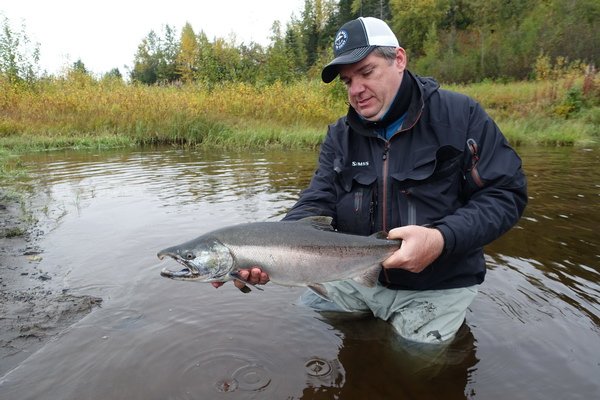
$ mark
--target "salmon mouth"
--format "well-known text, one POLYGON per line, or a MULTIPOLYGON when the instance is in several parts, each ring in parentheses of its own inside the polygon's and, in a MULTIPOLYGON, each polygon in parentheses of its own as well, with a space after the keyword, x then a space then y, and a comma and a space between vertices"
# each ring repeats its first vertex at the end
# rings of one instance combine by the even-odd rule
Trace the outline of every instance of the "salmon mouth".
POLYGON ((186 260, 177 255, 169 254, 159 254, 159 258, 163 259, 165 255, 170 257, 184 267, 179 270, 174 270, 166 268, 163 268, 160 273, 161 276, 172 279, 189 280, 194 280, 202 278, 200 271, 193 265, 186 260))
POLYGON ((198 279, 200 276, 197 274, 193 273, 193 271, 188 268, 184 268, 178 271, 174 271, 166 268, 163 268, 159 274, 163 277, 174 279, 198 279))

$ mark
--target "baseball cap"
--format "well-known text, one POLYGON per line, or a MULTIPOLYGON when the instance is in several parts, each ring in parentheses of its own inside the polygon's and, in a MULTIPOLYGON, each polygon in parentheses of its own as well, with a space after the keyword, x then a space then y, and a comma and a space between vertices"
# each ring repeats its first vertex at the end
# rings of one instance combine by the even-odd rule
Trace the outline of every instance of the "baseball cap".
POLYGON ((361 60, 371 53, 376 47, 385 46, 400 47, 398 40, 388 25, 382 20, 372 17, 360 17, 346 23, 340 28, 336 34, 333 45, 333 49, 335 58, 322 69, 322 80, 326 83, 333 81, 338 74, 338 66, 355 63, 361 60))

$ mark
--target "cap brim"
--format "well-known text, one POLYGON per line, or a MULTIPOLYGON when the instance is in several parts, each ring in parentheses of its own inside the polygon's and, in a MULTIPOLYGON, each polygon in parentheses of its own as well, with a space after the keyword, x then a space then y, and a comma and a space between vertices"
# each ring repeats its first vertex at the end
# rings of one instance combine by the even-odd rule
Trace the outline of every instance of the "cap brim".
POLYGON ((337 57, 324 67, 321 75, 323 82, 328 83, 334 80, 339 73, 338 68, 341 65, 346 65, 355 63, 362 60, 374 50, 378 46, 367 46, 365 47, 360 47, 352 50, 348 52, 344 53, 337 57))

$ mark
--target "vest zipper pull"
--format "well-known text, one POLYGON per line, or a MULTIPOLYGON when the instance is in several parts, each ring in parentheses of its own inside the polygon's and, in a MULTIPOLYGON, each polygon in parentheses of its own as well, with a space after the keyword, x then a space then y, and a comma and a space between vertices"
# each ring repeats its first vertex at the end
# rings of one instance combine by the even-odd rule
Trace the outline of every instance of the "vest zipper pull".
POLYGON ((389 148, 389 141, 386 141, 383 152, 382 159, 384 161, 386 161, 388 156, 389 148))

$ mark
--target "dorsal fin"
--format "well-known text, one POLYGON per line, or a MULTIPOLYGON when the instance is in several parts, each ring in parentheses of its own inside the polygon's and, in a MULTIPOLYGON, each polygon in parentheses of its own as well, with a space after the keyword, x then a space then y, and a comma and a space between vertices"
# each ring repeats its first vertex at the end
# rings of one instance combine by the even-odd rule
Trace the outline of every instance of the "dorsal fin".
POLYGON ((296 222, 301 223, 307 223, 311 225, 316 229, 328 231, 333 231, 334 229, 332 225, 333 218, 326 216, 313 216, 307 217, 301 219, 296 222))
POLYGON ((388 234, 384 231, 378 231, 380 232, 376 232, 371 235, 370 236, 377 239, 386 239, 388 238, 388 234))

